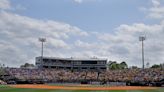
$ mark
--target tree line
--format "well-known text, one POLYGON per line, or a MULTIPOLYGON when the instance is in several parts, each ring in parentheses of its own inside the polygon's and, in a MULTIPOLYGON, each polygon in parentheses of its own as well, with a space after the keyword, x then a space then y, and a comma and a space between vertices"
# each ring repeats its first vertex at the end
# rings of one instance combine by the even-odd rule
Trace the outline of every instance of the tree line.
MULTIPOLYGON (((107 64, 107 68, 111 70, 125 69, 130 68, 139 68, 137 66, 133 66, 129 67, 127 63, 124 61, 123 61, 120 63, 119 63, 116 61, 109 61, 107 64)), ((22 65, 20 65, 20 68, 31 68, 36 66, 34 64, 26 63, 22 65)), ((164 69, 164 63, 162 64, 155 64, 149 67, 146 68, 160 68, 164 69)), ((3 68, 6 66, 4 64, 0 64, 0 74, 2 74, 3 70, 3 68)))
MULTIPOLYGON (((113 70, 123 69, 132 68, 140 68, 136 66, 134 66, 128 67, 128 64, 124 61, 120 62, 122 63, 117 63, 117 61, 109 61, 107 65, 108 69, 113 70)), ((160 68, 164 69, 164 63, 162 64, 155 64, 149 67, 148 65, 147 68, 160 68)))

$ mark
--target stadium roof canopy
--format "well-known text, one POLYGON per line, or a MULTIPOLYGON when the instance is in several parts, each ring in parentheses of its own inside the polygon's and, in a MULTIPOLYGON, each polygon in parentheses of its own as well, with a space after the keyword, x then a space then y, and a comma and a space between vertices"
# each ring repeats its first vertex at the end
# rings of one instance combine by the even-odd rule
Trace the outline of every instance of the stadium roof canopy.
MULTIPOLYGON (((85 61, 93 61, 98 60, 102 61, 100 60, 107 61, 107 59, 105 58, 99 58, 95 57, 89 58, 76 58, 72 57, 68 58, 54 57, 43 57, 43 59, 52 59, 65 60, 78 61, 76 60, 85 61)), ((36 58, 42 58, 40 57, 42 56, 38 57, 36 58)))

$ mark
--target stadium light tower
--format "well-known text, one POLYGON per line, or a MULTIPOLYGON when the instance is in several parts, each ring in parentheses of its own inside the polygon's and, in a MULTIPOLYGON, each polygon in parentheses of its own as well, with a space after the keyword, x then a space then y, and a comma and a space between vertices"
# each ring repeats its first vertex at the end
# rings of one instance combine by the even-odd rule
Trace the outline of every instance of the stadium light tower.
POLYGON ((41 49, 42 47, 41 52, 41 60, 43 57, 43 43, 46 42, 46 38, 39 38, 39 40, 41 43, 41 49))
POLYGON ((140 42, 141 40, 142 44, 142 62, 143 68, 142 66, 143 70, 145 68, 144 65, 144 40, 146 40, 146 37, 142 36, 140 36, 139 39, 140 42))

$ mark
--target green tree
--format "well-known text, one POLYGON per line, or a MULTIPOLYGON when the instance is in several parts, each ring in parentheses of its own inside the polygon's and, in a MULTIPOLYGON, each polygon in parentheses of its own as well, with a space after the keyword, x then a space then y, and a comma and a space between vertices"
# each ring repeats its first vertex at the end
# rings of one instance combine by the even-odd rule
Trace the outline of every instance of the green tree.
POLYGON ((34 64, 24 63, 26 64, 19 66, 22 68, 28 68, 35 67, 34 64))
POLYGON ((110 70, 111 69, 113 70, 117 68, 117 62, 115 61, 111 62, 110 62, 108 66, 110 70))
POLYGON ((120 68, 120 69, 124 69, 128 68, 128 66, 126 62, 124 61, 119 64, 120 68))
POLYGON ((153 64, 151 68, 160 68, 162 66, 155 64, 154 65, 153 64))
POLYGON ((112 70, 123 69, 129 68, 128 67, 128 66, 126 62, 124 61, 120 63, 118 63, 115 61, 111 62, 113 61, 109 61, 108 64, 108 68, 112 70))

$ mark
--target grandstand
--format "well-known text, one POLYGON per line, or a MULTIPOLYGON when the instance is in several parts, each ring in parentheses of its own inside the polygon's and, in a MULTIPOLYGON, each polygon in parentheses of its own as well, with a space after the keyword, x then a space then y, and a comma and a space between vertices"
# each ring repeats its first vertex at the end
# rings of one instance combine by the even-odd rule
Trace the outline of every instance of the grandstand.
POLYGON ((99 72, 93 71, 73 71, 62 69, 50 69, 46 68, 42 69, 36 69, 18 68, 5 68, 5 70, 8 75, 8 77, 6 76, 4 80, 8 83, 26 84, 30 84, 37 83, 37 84, 44 83, 73 83, 78 84, 82 83, 87 84, 98 84, 117 85, 142 85, 146 86, 151 85, 160 86, 164 85, 164 71, 160 68, 151 68, 143 70, 144 69, 130 69, 112 70, 108 70, 99 72))
POLYGON ((38 68, 42 68, 57 69, 65 69, 69 70, 82 71, 89 71, 87 70, 94 71, 103 71, 107 69, 106 65, 107 63, 107 59, 91 58, 86 59, 82 58, 81 59, 79 58, 65 58, 49 57, 36 57, 36 65, 38 68))
POLYGON ((64 58, 44 57, 36 57, 36 66, 39 68, 30 68, 20 67, 22 68, 3 67, 3 72, 4 72, 0 77, 0 84, 51 84, 89 84, 100 85, 121 86, 164 86, 164 71, 162 67, 154 68, 148 68, 144 69, 140 68, 135 68, 115 69, 106 69, 107 61, 106 59, 102 59, 94 58, 86 59, 68 58, 64 58))

